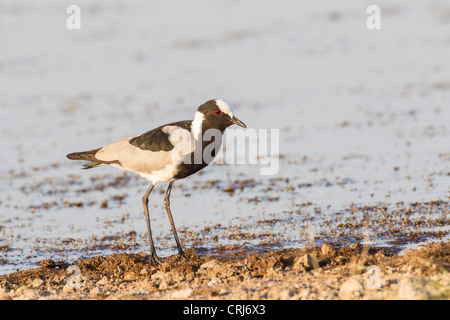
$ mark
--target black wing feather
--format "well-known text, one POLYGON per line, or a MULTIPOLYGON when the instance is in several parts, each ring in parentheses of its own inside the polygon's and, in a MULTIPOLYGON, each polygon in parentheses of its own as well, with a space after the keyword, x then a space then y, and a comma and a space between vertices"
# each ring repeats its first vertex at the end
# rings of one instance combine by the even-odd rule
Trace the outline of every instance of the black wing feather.
POLYGON ((191 121, 181 121, 173 123, 169 124, 156 128, 141 135, 131 139, 129 143, 143 150, 149 150, 154 152, 161 151, 170 151, 175 147, 169 140, 169 135, 162 130, 166 126, 178 126, 184 129, 191 130, 191 121))

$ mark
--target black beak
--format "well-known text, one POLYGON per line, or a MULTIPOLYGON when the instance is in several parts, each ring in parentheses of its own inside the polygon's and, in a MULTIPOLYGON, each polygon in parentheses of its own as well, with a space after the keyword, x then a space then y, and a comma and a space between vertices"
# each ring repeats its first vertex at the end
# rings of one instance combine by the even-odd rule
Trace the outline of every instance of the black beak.
POLYGON ((237 118, 233 116, 233 118, 231 120, 232 123, 238 125, 242 127, 247 128, 245 124, 237 118))

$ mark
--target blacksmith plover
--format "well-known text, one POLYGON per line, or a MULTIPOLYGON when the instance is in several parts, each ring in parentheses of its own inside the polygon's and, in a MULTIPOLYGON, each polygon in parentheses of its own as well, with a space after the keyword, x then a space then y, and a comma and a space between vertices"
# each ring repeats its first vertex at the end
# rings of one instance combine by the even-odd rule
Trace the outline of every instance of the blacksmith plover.
POLYGON ((156 253, 152 236, 148 206, 148 197, 157 183, 162 182, 170 182, 164 200, 164 205, 168 215, 180 256, 185 256, 177 234, 170 208, 170 193, 175 180, 182 179, 195 173, 207 166, 214 158, 222 143, 222 135, 227 127, 234 124, 246 128, 245 124, 235 117, 229 104, 220 99, 208 101, 200 106, 194 116, 194 120, 179 121, 161 126, 138 136, 125 138, 112 143, 100 148, 89 151, 72 153, 68 154, 67 158, 74 160, 84 160, 89 162, 83 165, 85 170, 100 166, 109 165, 128 171, 135 172, 152 182, 142 199, 146 218, 150 248, 150 265, 159 264, 159 259, 156 253), (204 138, 209 133, 208 138, 204 138))

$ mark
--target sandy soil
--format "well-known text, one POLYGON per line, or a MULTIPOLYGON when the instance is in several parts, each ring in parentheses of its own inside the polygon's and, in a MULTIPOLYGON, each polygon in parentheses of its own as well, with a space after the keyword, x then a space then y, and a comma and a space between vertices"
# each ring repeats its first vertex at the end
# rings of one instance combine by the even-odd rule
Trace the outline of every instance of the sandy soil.
POLYGON ((7 299, 221 299, 393 299, 450 299, 450 243, 432 243, 407 252, 401 256, 387 252, 383 249, 371 248, 356 243, 348 247, 335 248, 327 244, 315 248, 260 252, 252 252, 242 248, 222 248, 221 253, 214 255, 200 255, 193 249, 188 249, 186 259, 175 256, 163 258, 163 263, 157 267, 149 268, 147 254, 113 254, 107 257, 96 256, 85 260, 81 259, 71 266, 63 261, 42 260, 40 268, 16 272, 0 277, 0 299, 7 299))

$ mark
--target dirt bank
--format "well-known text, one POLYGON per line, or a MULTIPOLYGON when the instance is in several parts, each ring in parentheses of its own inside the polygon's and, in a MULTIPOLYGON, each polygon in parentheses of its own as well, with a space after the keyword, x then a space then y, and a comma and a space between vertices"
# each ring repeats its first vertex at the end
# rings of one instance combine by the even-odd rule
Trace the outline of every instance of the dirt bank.
POLYGON ((408 252, 401 256, 387 252, 383 249, 366 247, 359 244, 338 248, 325 244, 317 248, 259 252, 251 252, 242 248, 224 249, 219 255, 198 255, 195 249, 188 249, 186 259, 175 256, 164 258, 162 264, 156 268, 148 268, 146 254, 114 254, 107 257, 98 256, 78 261, 71 267, 63 261, 42 260, 40 268, 16 272, 0 277, 0 299, 7 299, 278 299, 450 299, 450 243, 433 243, 408 252))

